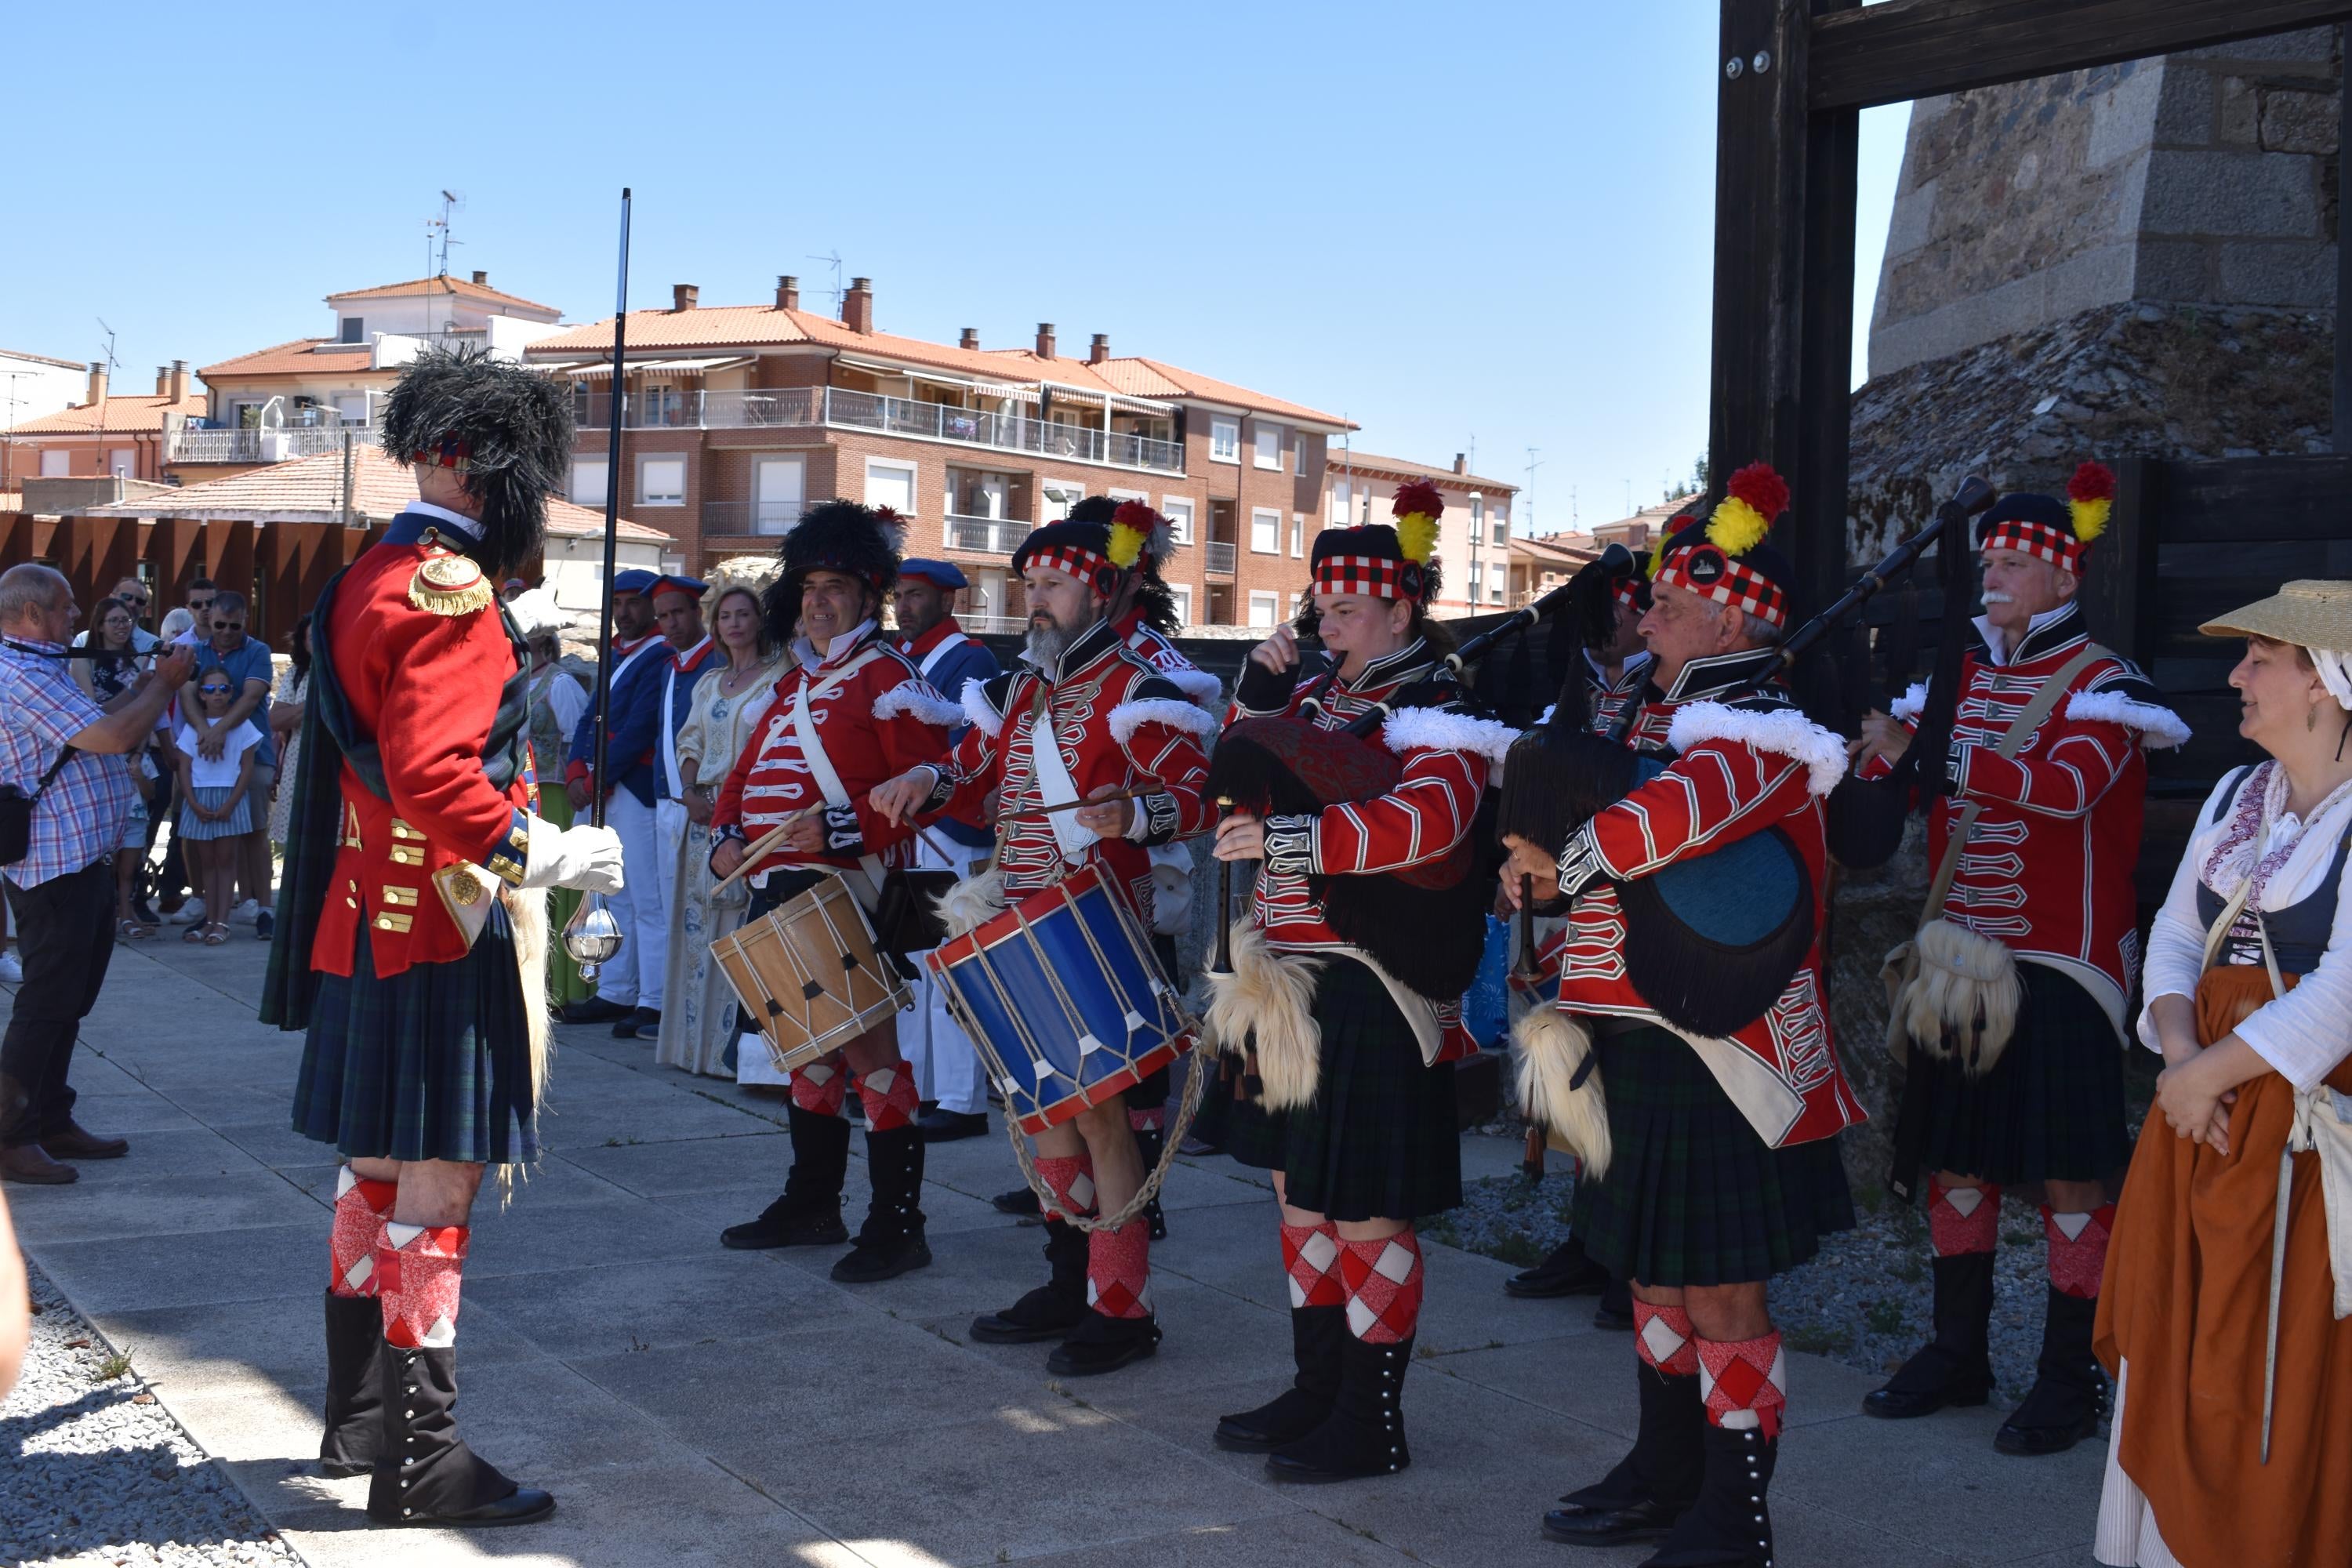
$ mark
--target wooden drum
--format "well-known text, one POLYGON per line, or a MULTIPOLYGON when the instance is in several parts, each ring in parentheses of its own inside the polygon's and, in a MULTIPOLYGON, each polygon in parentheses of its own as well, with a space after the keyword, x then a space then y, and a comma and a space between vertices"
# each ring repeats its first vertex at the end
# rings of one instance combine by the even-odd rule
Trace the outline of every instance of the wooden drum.
POLYGON ((747 1013, 758 1022, 778 1070, 791 1071, 842 1047, 911 1004, 911 993, 893 963, 879 952, 864 910, 838 876, 827 875, 812 887, 713 943, 712 951, 747 1013))

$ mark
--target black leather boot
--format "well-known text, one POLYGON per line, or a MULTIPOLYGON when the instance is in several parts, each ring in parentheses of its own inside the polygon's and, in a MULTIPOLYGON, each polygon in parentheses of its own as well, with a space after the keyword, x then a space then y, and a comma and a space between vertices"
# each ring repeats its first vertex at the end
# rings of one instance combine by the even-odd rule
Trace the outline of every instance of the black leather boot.
POLYGON ((1344 1307, 1293 1307, 1291 1316, 1297 1372, 1293 1386, 1255 1410, 1222 1417, 1213 1437, 1218 1448, 1237 1452, 1268 1452, 1306 1436, 1327 1418, 1338 1395, 1342 1341, 1349 1337, 1344 1307))
POLYGON ((1570 1544, 1604 1546, 1662 1539, 1696 1500, 1704 1470, 1705 1407, 1697 1374, 1666 1375, 1646 1362, 1636 1362, 1641 1413, 1633 1449, 1600 1481, 1562 1496, 1562 1506, 1545 1514, 1542 1528, 1546 1539, 1570 1544))
MULTIPOLYGON (((1147 1173, 1157 1165, 1164 1147, 1164 1131, 1159 1128, 1143 1128, 1133 1131, 1143 1169, 1147 1173)), ((1157 1192, 1142 1208, 1140 1216, 1148 1222, 1150 1238, 1155 1242, 1166 1239, 1168 1227, 1157 1192)))
POLYGON ((1696 1502, 1679 1518, 1658 1551, 1641 1568, 1772 1568, 1773 1541, 1767 1499, 1777 1459, 1778 1436, 1766 1438, 1759 1429, 1731 1430, 1707 1425, 1702 1434, 1705 1474, 1696 1502))
POLYGON ((1154 1317, 1111 1318, 1089 1306, 1047 1360, 1047 1371, 1057 1376, 1091 1376, 1110 1373, 1155 1353, 1162 1335, 1154 1317))
POLYGON ((1906 1361, 1886 1385, 1867 1394, 1861 1405, 1864 1414, 1894 1420, 1924 1416, 1947 1406, 1979 1406, 1987 1403, 1994 1382, 1989 1358, 1989 1321, 1994 1297, 1994 1253, 1983 1251, 1934 1258, 1934 1339, 1906 1361))
POLYGON ((830 1276, 836 1282, 861 1284, 885 1280, 929 1265, 932 1259, 924 1231, 925 1217, 919 1205, 924 1168, 925 1142, 920 1128, 911 1125, 866 1135, 873 1194, 867 1215, 853 1250, 835 1263, 830 1276))
POLYGON ((1605 1331, 1630 1331, 1635 1326, 1628 1281, 1612 1276, 1602 1290, 1593 1316, 1593 1326, 1605 1331))
POLYGON ((1507 1295, 1526 1299, 1547 1299, 1601 1293, 1611 1282, 1608 1271, 1587 1256, 1580 1241, 1572 1235, 1537 1265, 1505 1280, 1504 1288, 1507 1295))
POLYGON ((1390 1343, 1368 1343, 1349 1332, 1340 1346, 1340 1383, 1330 1413, 1311 1433, 1268 1454, 1266 1471, 1272 1479, 1306 1483, 1327 1483, 1398 1472, 1412 1463, 1402 1417, 1402 1387, 1414 1345, 1413 1337, 1390 1343))
POLYGON ((454 1348, 402 1349, 379 1341, 380 1373, 385 1392, 382 1444, 373 1469, 366 1511, 371 1523, 387 1526, 490 1526, 529 1523, 550 1516, 556 1506, 548 1492, 520 1487, 472 1452, 457 1436, 454 1411, 457 1397, 454 1348))
POLYGON ((324 1429, 320 1449, 320 1474, 331 1479, 343 1479, 370 1472, 380 1449, 383 1420, 381 1373, 383 1326, 380 1303, 376 1297, 343 1297, 329 1291, 325 1296, 325 1340, 327 1354, 327 1384, 323 1407, 324 1429))
POLYGON ((2048 1290, 2043 1346, 2037 1365, 2037 1377, 2025 1400, 1996 1433, 1995 1447, 2004 1454, 2036 1457, 2062 1452, 2094 1434, 2107 1408, 2109 1391, 2105 1375, 2090 1349, 2098 1298, 2074 1297, 2052 1287, 2048 1290))
POLYGON ((1027 1292, 1012 1308, 977 1317, 969 1330, 973 1340, 989 1343, 1024 1343, 1063 1339, 1087 1315, 1086 1279, 1089 1247, 1087 1234, 1059 1218, 1045 1221, 1046 1239, 1044 1250, 1050 1270, 1048 1282, 1027 1292))
POLYGON ((840 1215, 851 1131, 845 1118, 811 1111, 793 1102, 788 1106, 788 1121, 794 1155, 784 1193, 755 1219, 722 1231, 721 1245, 733 1249, 769 1249, 787 1247, 839 1245, 849 1238, 840 1215))

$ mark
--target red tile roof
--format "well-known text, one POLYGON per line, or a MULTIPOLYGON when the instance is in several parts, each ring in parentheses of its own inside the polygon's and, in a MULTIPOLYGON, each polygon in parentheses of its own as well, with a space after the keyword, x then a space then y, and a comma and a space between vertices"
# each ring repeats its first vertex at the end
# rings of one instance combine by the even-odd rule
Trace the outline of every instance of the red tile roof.
POLYGON ((328 302, 439 292, 488 303, 518 305, 536 310, 560 314, 560 308, 537 302, 462 279, 445 275, 358 289, 340 291, 324 297, 328 302))
POLYGON ((1515 494, 1517 487, 1507 482, 1470 474, 1457 473, 1450 467, 1440 468, 1400 458, 1373 455, 1361 450, 1333 447, 1327 454, 1327 468, 1337 470, 1349 468, 1412 479, 1428 479, 1454 488, 1515 494))
POLYGON ((397 369, 372 372, 372 352, 364 344, 337 347, 335 339, 306 338, 278 344, 201 368, 196 374, 208 383, 215 379, 339 373, 349 374, 379 374, 389 379, 397 375, 397 369))
POLYGON ((1201 401, 1223 404, 1298 421, 1352 430, 1360 427, 1341 416, 1276 398, 1147 357, 1112 358, 1095 367, 1116 388, 1132 395, 1170 399, 1188 397, 1201 401))
POLYGON ((9 437, 161 434, 165 412, 174 412, 189 417, 201 417, 207 412, 207 400, 202 393, 194 393, 175 404, 167 397, 152 395, 110 395, 101 405, 81 405, 16 426, 0 432, 9 437))

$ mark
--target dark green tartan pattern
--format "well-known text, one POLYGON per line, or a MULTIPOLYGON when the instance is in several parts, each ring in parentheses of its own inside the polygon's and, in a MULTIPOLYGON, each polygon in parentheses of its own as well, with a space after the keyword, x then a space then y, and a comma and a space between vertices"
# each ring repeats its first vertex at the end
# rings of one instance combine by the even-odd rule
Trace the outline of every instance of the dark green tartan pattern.
POLYGON ((2047 1180, 2097 1181, 2116 1176, 2129 1163, 2131 1145, 2126 1130, 2125 1052, 2105 1012, 2083 985, 2044 964, 2019 963, 2025 994, 2013 1037, 1990 1072, 1970 1079, 1955 1058, 1935 1059, 1915 1049, 1906 1071, 1923 1072, 1926 1118, 1922 1169, 1947 1170, 2001 1184, 2047 1180))

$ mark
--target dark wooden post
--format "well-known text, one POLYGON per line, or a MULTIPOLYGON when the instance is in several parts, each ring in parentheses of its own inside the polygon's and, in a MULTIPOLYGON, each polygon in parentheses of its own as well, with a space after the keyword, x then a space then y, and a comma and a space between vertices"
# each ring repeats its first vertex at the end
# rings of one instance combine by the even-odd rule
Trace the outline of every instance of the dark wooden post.
POLYGON ((2127 457, 2114 462, 2118 486, 2106 531, 2093 547, 2081 595, 2091 637, 2147 668, 2155 654, 2157 598, 2156 584, 2163 462, 2141 457, 2127 457))
POLYGON ((2352 455, 2352 243, 2346 242, 2347 214, 2352 212, 2352 25, 2339 29, 2339 125, 2337 233, 2338 264, 2336 298, 2336 330, 2333 393, 2333 450, 2337 456, 2352 455))

